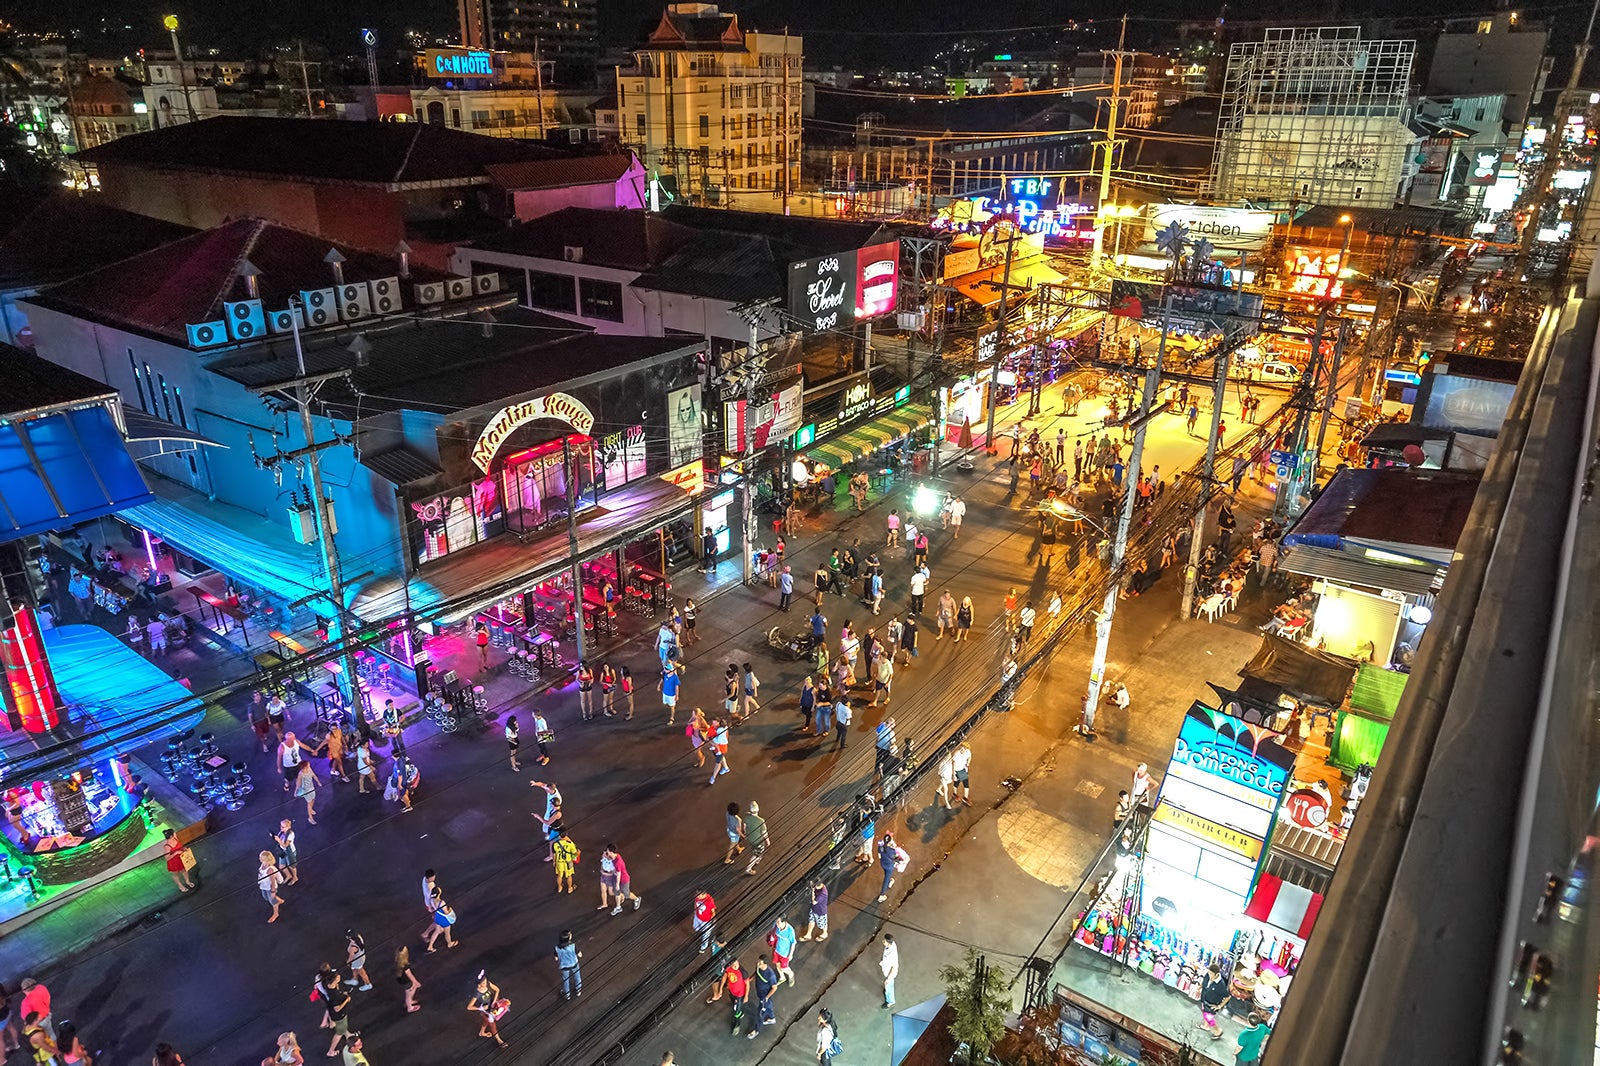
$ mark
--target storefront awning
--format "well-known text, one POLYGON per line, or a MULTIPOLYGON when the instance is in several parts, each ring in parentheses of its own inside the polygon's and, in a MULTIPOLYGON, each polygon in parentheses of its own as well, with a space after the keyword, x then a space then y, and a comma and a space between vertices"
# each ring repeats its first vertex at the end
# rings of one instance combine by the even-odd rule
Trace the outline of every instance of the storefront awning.
POLYGON ((1277 636, 1264 636, 1256 654, 1239 672, 1242 677, 1258 679, 1270 683, 1299 700, 1325 706, 1336 707, 1342 705, 1356 671, 1356 663, 1352 660, 1325 653, 1277 636))
POLYGON ((98 750, 108 753, 126 746, 129 750, 196 728, 206 712, 202 701, 155 664, 103 629, 90 625, 70 625, 43 631, 43 640, 60 693, 68 705, 73 731, 88 735, 98 750))
POLYGON ((860 425, 837 438, 808 450, 807 457, 838 469, 896 441, 903 439, 930 423, 932 419, 932 408, 927 405, 908 404, 860 425))
POLYGON ((98 405, 0 424, 0 543, 107 515, 150 499, 151 494, 107 408, 98 405))
POLYGON ((1362 664, 1358 671, 1350 700, 1351 706, 1356 709, 1390 719, 1394 716, 1410 675, 1370 664, 1362 664))
POLYGON ((1321 547, 1302 543, 1284 548, 1279 558, 1279 569, 1311 577, 1318 577, 1337 584, 1402 592, 1415 595, 1438 592, 1442 585, 1446 570, 1442 567, 1426 566, 1406 567, 1373 562, 1338 549, 1321 547))
POLYGON ((296 544, 287 528, 239 507, 211 499, 166 479, 152 478, 157 495, 151 501, 126 510, 120 517, 229 575, 287 601, 296 602, 321 594, 325 603, 313 609, 328 610, 324 572, 315 546, 296 544))
POLYGON ((192 451, 198 446, 227 447, 193 430, 139 410, 124 408, 123 416, 130 453, 137 458, 143 458, 183 451, 192 451))
MULTIPOLYGON (((1001 265, 955 278, 949 284, 964 296, 985 308, 997 306, 1000 300, 1001 284, 1006 278, 1005 265, 1001 265)), ((1065 276, 1056 271, 1044 257, 1013 262, 1010 269, 1009 283, 1013 286, 1035 287, 1042 284, 1058 284, 1066 280, 1065 276)))

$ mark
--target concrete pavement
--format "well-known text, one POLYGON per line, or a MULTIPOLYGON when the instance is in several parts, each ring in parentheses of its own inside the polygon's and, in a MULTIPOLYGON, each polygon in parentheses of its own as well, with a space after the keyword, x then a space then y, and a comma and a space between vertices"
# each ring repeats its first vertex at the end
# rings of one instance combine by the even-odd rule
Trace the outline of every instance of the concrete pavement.
MULTIPOLYGON (((668 731, 650 683, 653 657, 646 644, 607 654, 642 680, 636 721, 579 722, 570 690, 540 698, 557 732, 553 767, 512 775, 499 736, 438 736, 409 744, 425 775, 417 812, 406 814, 341 782, 324 787, 317 826, 306 826, 299 805, 275 794, 270 768, 236 724, 223 743, 250 755, 262 792, 199 847, 208 888, 170 908, 164 922, 120 938, 44 976, 95 1045, 134 1059, 165 1038, 198 1062, 258 1062, 280 1030, 295 1029, 315 1057, 319 1011, 304 999, 317 963, 342 959, 343 930, 357 926, 367 939, 377 991, 359 995, 352 1016, 374 1061, 587 1061, 584 1050, 625 1029, 639 1007, 696 966, 687 928, 688 903, 699 886, 711 886, 730 919, 757 913, 825 843, 824 826, 870 777, 872 714, 861 714, 844 755, 821 755, 797 731, 787 700, 803 668, 770 659, 763 634, 774 622, 800 620, 773 612, 775 594, 761 588, 720 595, 701 611, 701 643, 689 652, 688 704, 717 708, 723 662, 756 662, 768 708, 735 735, 732 774, 713 787, 694 764, 679 726, 668 731), (567 825, 585 853, 574 898, 556 897, 532 817, 531 775, 555 780, 567 796, 567 825), (302 884, 287 890, 283 919, 271 927, 254 885, 254 855, 279 817, 294 816, 300 833, 302 884), (777 844, 755 879, 722 866, 721 807, 759 798, 777 844), (423 956, 415 939, 424 919, 417 878, 432 865, 460 917, 460 948, 423 956), (515 1051, 495 1054, 461 1010, 476 970, 485 967, 514 1003, 503 1027, 515 1051), (614 917, 595 912, 595 857, 609 839, 625 854, 645 908, 614 917), (587 996, 564 1006, 555 993, 554 939, 564 928, 573 928, 585 953, 587 996), (400 943, 411 943, 425 1011, 405 1017, 385 962, 400 943)), ((897 679, 893 709, 905 732, 931 731, 960 711, 964 697, 992 685, 998 631, 989 629, 1006 586, 1028 580, 1038 590, 1057 578, 1020 563, 1033 531, 1005 504, 1006 486, 996 474, 977 484, 950 470, 946 482, 965 490, 971 510, 959 543, 934 533, 934 580, 975 598, 982 634, 959 648, 935 644, 925 627, 922 661, 897 679)), ((799 574, 841 539, 877 540, 888 505, 905 506, 903 482, 888 504, 836 519, 823 538, 811 524, 789 553, 799 574)), ((1059 731, 1060 703, 1038 698, 1007 719, 1038 722, 1015 742, 1026 769, 1059 731)), ((1167 415, 1150 451, 1168 472, 1202 447, 1167 415)), ((887 558, 891 602, 903 602, 906 561, 887 558)), ((909 850, 935 852, 939 818, 911 825, 924 839, 909 850)), ((832 634, 846 613, 867 617, 854 602, 829 599, 832 634)), ((1067 684, 1081 689, 1082 664, 1067 684)))

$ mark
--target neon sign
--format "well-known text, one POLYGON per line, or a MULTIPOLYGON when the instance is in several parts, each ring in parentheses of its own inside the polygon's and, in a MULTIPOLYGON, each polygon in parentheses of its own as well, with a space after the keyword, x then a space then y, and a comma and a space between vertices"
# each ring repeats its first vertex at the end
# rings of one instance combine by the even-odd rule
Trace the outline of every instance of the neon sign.
POLYGON ((1343 283, 1340 277, 1343 265, 1338 252, 1322 254, 1314 250, 1296 249, 1290 251, 1290 292, 1318 298, 1339 299, 1344 293, 1343 283))
POLYGON ((576 398, 564 393, 554 393, 544 397, 511 405, 502 410, 491 419, 475 442, 471 452, 472 461, 486 474, 490 471, 493 460, 501 445, 515 430, 532 421, 547 418, 565 422, 579 434, 589 435, 596 421, 591 410, 576 398))
POLYGON ((494 76, 491 55, 488 51, 471 50, 467 51, 441 51, 430 52, 432 70, 437 76, 448 77, 458 76, 479 77, 490 77, 494 76))
POLYGON ((1011 178, 1003 185, 1001 201, 981 196, 973 200, 974 216, 979 212, 1008 215, 1023 232, 1079 240, 1079 232, 1071 223, 1072 217, 1094 213, 1094 208, 1089 205, 1061 202, 1066 180, 1039 176, 1011 178))

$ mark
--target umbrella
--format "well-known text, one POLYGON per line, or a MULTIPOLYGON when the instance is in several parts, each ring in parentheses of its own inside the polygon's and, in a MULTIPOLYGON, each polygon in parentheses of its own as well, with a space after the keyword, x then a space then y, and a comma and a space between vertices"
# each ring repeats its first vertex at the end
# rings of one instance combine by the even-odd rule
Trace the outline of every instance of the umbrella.
POLYGON ((970 449, 974 446, 974 442, 971 424, 970 417, 965 417, 957 441, 958 447, 970 449))
POLYGON ((946 1001, 944 993, 913 1006, 904 1011, 894 1013, 892 1020, 892 1042, 890 1066, 900 1066, 922 1035, 927 1030, 946 1001))

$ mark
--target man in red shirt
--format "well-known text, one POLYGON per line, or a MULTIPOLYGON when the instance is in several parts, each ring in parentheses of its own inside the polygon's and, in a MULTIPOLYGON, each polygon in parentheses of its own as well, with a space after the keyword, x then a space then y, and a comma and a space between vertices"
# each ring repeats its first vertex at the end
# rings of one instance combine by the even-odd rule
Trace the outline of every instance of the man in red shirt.
POLYGON ((744 1010, 749 990, 749 982, 742 970, 738 959, 732 959, 727 965, 724 971, 724 981, 731 1001, 732 1017, 732 1034, 736 1036, 742 1033, 744 1017, 744 1010))
POLYGON ((37 1013, 39 1017, 39 1023, 53 1043, 56 1039, 56 1033, 51 1006, 51 994, 45 986, 30 977, 22 980, 20 985, 23 995, 19 1008, 20 1018, 27 1019, 30 1014, 37 1013))
POLYGON ((712 925, 716 910, 714 898, 708 892, 700 891, 695 897, 693 907, 693 928, 700 938, 699 952, 704 953, 710 948, 712 937, 712 925))

